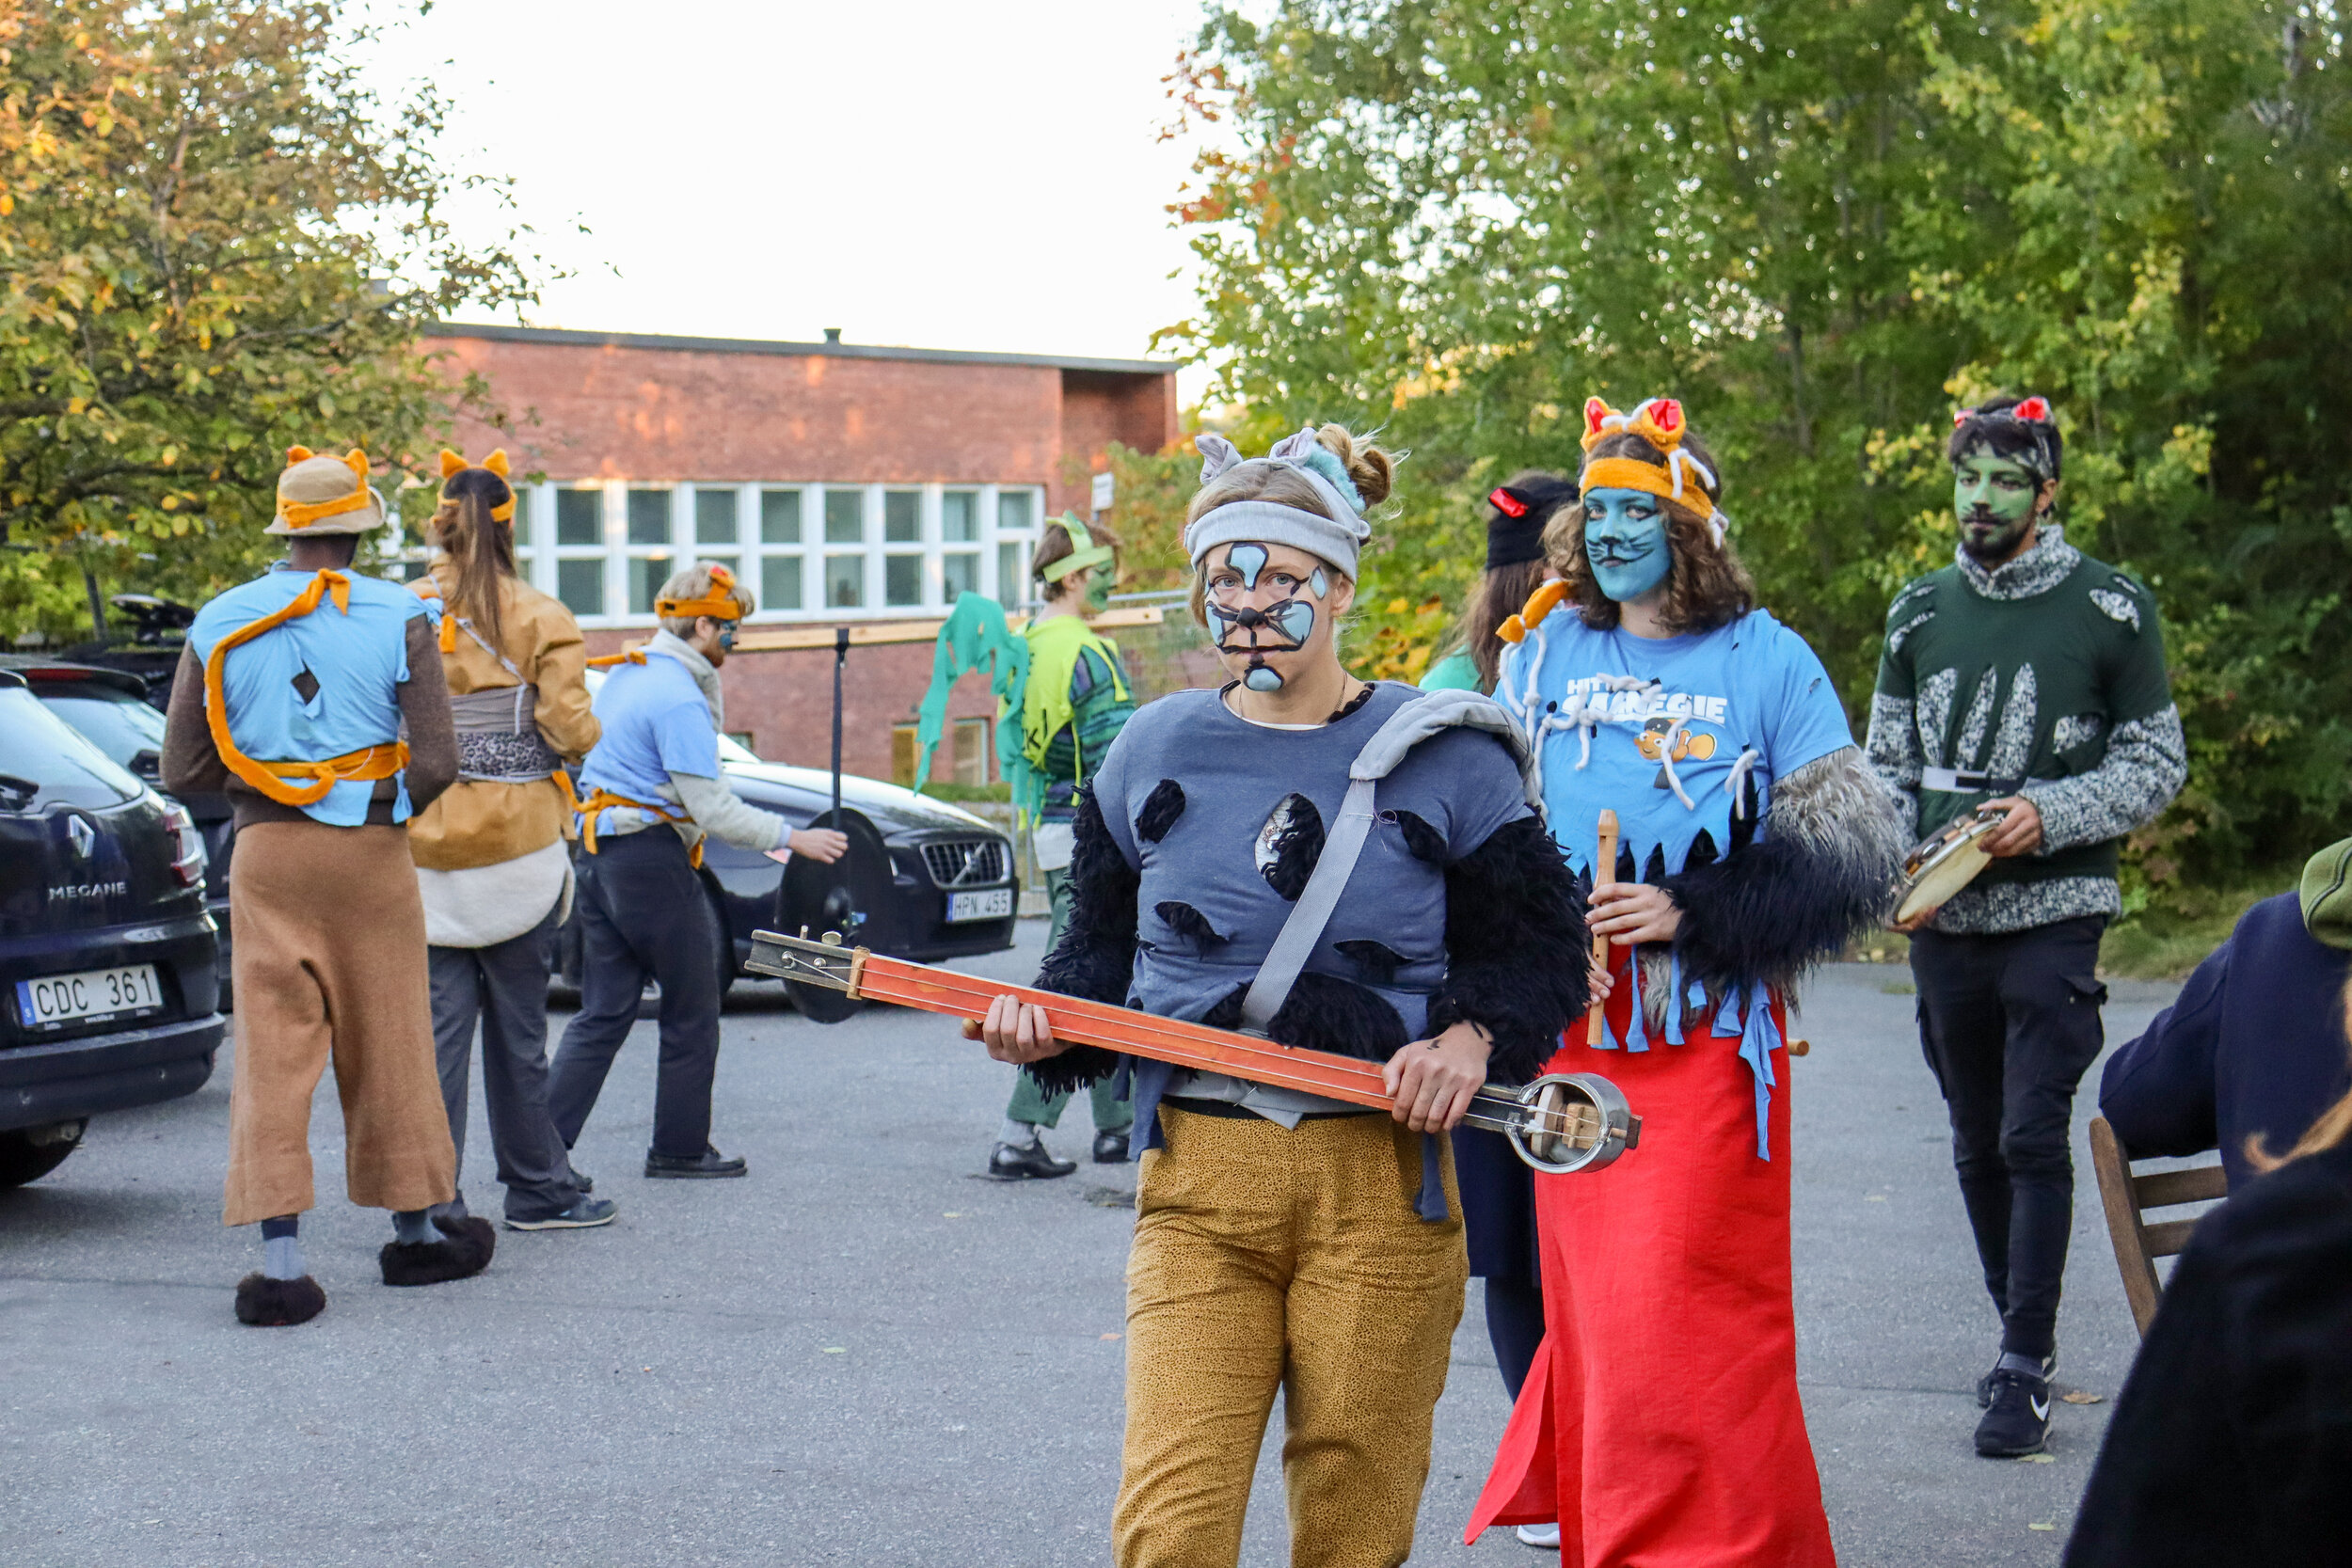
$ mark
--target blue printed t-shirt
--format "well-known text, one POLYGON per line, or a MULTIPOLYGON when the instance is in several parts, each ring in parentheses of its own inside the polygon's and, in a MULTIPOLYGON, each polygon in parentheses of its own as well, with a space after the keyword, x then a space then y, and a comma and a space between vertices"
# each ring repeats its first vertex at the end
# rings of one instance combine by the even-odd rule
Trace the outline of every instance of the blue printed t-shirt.
MULTIPOLYGON (((691 672, 679 660, 655 653, 642 664, 621 663, 611 670, 592 705, 603 732, 584 761, 580 781, 583 795, 601 789, 639 801, 658 801, 673 772, 715 780, 722 776, 715 728, 708 704, 691 672)), ((599 814, 598 832, 607 832, 620 807, 599 814)), ((648 814, 632 812, 628 815, 642 821, 648 814)))
POLYGON ((1536 745, 1549 828, 1574 869, 1590 874, 1601 810, 1613 810, 1638 878, 1680 872, 1702 832, 1721 856, 1729 848, 1736 796, 1728 786, 1742 773, 1753 782, 1757 817, 1768 810, 1772 784, 1803 766, 1853 743, 1843 708, 1822 665, 1804 641, 1760 609, 1713 631, 1656 640, 1589 627, 1571 605, 1556 610, 1505 655, 1496 694, 1536 745), (1670 736, 1675 773, 1691 803, 1675 794, 1661 762, 1670 736))
MULTIPOLYGON (((1381 682, 1360 709, 1334 722, 1297 732, 1252 724, 1231 713, 1216 690, 1175 692, 1139 709, 1113 743, 1091 786, 1110 835, 1128 865, 1138 872, 1138 939, 1130 1002, 1153 1014, 1194 1022, 1255 976, 1294 906, 1263 874, 1275 861, 1277 836, 1308 801, 1327 831, 1337 823, 1355 756, 1396 709, 1420 695, 1410 687, 1381 682), (1184 792, 1184 811, 1156 841, 1140 836, 1135 824, 1147 800, 1168 779, 1184 792), (1170 921, 1180 904, 1196 911, 1213 936, 1191 935, 1170 921)), ((1446 974, 1444 867, 1414 856, 1394 814, 1409 810, 1442 835, 1448 862, 1467 857, 1506 822, 1530 815, 1517 765, 1499 736, 1467 728, 1443 731, 1417 744, 1375 789, 1378 817, 1306 970, 1357 982, 1395 1006, 1410 1039, 1422 1033, 1429 1000, 1446 974)))
MULTIPOLYGON (((434 612, 410 591, 377 578, 344 571, 348 585, 346 610, 325 595, 316 609, 230 650, 222 665, 230 736, 240 752, 259 762, 322 761, 398 740, 401 721, 397 687, 411 674, 405 661, 406 622, 434 612), (306 670, 318 683, 307 701, 294 682, 306 670)), ((311 586, 316 575, 280 562, 260 578, 223 593, 200 608, 188 632, 188 648, 203 662, 223 638, 286 607, 311 586)), ((376 786, 373 781, 338 782, 320 801, 299 808, 315 820, 333 826, 362 826, 376 786)), ((411 811, 404 774, 395 776, 392 820, 405 821, 411 811)))

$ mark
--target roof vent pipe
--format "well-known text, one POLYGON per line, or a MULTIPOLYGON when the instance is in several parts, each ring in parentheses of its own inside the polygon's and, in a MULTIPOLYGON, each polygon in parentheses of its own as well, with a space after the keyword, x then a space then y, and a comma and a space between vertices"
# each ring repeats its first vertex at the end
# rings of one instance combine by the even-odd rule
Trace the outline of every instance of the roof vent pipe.
POLYGON ((828 327, 823 329, 825 342, 830 345, 840 345, 842 329, 838 327, 828 327))

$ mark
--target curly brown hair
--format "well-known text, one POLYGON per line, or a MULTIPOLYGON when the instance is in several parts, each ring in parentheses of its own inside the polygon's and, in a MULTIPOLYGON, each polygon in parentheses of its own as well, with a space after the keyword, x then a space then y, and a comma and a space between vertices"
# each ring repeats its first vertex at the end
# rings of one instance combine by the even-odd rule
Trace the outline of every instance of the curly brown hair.
MULTIPOLYGON (((1661 496, 1672 559, 1661 622, 1674 634, 1712 631, 1756 609, 1756 585, 1728 539, 1717 546, 1705 513, 1661 496)), ((1565 581, 1586 625, 1598 629, 1613 629, 1621 620, 1621 607, 1603 594, 1595 578, 1584 547, 1585 507, 1581 502, 1561 509, 1545 531, 1544 542, 1549 564, 1565 581)), ((1630 458, 1663 467, 1665 454, 1638 434, 1619 433, 1604 437, 1587 453, 1587 461, 1606 457, 1630 458)), ((1719 477, 1711 488, 1687 468, 1688 481, 1698 486, 1710 503, 1720 504, 1720 467, 1697 432, 1686 430, 1680 448, 1719 477)))

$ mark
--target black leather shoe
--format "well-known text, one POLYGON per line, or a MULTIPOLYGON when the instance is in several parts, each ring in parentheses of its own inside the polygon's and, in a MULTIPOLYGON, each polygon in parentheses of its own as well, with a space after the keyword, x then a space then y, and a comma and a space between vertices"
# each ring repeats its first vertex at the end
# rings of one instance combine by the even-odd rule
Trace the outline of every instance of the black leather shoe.
POLYGON ((1041 1139, 1024 1147, 999 1143, 993 1150, 987 1174, 993 1180, 1009 1180, 1059 1178, 1072 1174, 1077 1167, 1075 1162, 1058 1160, 1052 1156, 1041 1139))
POLYGON ((693 1156, 675 1156, 648 1150, 644 1175, 649 1179, 724 1179, 744 1177, 747 1173, 747 1162, 743 1157, 725 1158, 713 1148, 707 1146, 703 1153, 693 1156))
POLYGON ((1126 1162, 1130 1155, 1130 1134, 1126 1132, 1104 1132, 1096 1133, 1092 1148, 1092 1161, 1099 1164, 1118 1164, 1126 1162))

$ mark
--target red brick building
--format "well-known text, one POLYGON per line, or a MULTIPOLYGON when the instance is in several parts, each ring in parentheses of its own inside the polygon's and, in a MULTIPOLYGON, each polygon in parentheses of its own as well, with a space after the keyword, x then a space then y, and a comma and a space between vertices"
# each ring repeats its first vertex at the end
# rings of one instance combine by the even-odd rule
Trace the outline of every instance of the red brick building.
MULTIPOLYGON (((1109 442, 1157 451, 1180 436, 1173 367, 1169 364, 842 344, 738 341, 448 324, 436 335, 453 373, 478 372, 516 420, 509 430, 461 426, 462 449, 474 457, 503 444, 518 475, 516 526, 520 571, 573 609, 597 653, 649 635, 653 595, 663 578, 691 559, 724 561, 759 597, 745 642, 826 644, 739 652, 723 669, 728 727, 771 759, 823 766, 830 748, 832 626, 936 621, 964 590, 1017 604, 1026 591, 1025 565, 1043 522, 1069 508, 1088 515, 1087 475, 1104 468, 1109 442)), ((933 650, 929 641, 858 646, 849 657, 844 766, 866 776, 891 777, 893 728, 910 721, 930 678, 933 650)), ((991 701, 977 675, 963 682, 952 705, 968 762, 991 701)), ((934 777, 949 777, 954 747, 944 748, 934 777)))

